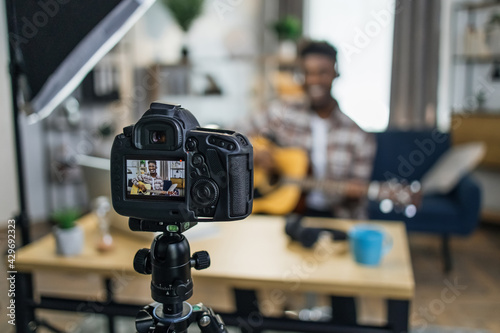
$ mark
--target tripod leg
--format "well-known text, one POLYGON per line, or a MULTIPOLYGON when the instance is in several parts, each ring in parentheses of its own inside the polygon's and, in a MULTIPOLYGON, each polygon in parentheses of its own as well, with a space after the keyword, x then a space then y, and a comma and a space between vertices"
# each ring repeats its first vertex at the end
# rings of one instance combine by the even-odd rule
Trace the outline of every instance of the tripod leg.
POLYGON ((221 317, 217 314, 210 308, 205 306, 201 303, 200 303, 193 306, 193 312, 189 320, 190 324, 194 319, 196 321, 202 333, 227 333, 224 322, 221 317))

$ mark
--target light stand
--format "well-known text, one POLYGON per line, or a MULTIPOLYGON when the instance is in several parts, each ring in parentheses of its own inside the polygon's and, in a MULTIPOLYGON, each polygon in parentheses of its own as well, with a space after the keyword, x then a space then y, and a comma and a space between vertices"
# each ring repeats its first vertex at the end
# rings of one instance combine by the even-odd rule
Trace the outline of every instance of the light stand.
MULTIPOLYGON (((26 245, 30 243, 29 222, 27 211, 24 175, 23 164, 23 156, 22 151, 21 132, 19 121, 19 104, 18 100, 19 96, 19 82, 22 72, 21 65, 22 61, 18 45, 13 41, 9 43, 9 51, 10 61, 9 68, 11 79, 11 91, 12 107, 14 131, 14 138, 16 158, 17 177, 19 202, 19 213, 15 218, 16 224, 20 226, 22 239, 22 245, 26 245)), ((5 5, 8 25, 8 31, 12 31, 15 33, 19 33, 16 28, 15 19, 16 21, 15 9, 13 0, 7 0, 5 5)))

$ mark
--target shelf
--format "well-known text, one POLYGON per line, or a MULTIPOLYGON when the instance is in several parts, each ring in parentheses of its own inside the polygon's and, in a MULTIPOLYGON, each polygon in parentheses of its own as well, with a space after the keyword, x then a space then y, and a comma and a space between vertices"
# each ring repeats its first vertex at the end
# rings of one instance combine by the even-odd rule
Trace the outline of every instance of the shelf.
POLYGON ((455 116, 455 115, 467 117, 469 116, 486 118, 490 117, 492 118, 496 118, 500 117, 500 109, 478 109, 476 110, 452 110, 452 115, 455 116))
POLYGON ((463 55, 457 54, 453 56, 456 61, 460 61, 472 63, 480 63, 489 64, 495 62, 500 62, 500 54, 490 55, 463 55))
MULTIPOLYGON (((166 94, 160 96, 159 100, 172 101, 176 102, 175 101, 175 99, 183 99, 181 100, 190 99, 190 100, 197 99, 195 100, 210 99, 217 100, 231 98, 229 94, 213 95, 190 94, 166 94)), ((237 97, 240 98, 240 96, 237 97)))
POLYGON ((481 166, 496 169, 500 168, 500 131, 498 130, 500 127, 500 113, 496 114, 474 113, 468 113, 464 114, 452 114, 452 123, 451 133, 454 146, 456 145, 464 143, 480 141, 486 143, 486 153, 481 163, 481 166))
POLYGON ((486 9, 499 6, 500 8, 500 1, 487 1, 489 2, 475 3, 463 3, 458 5, 460 10, 469 10, 467 11, 486 9))

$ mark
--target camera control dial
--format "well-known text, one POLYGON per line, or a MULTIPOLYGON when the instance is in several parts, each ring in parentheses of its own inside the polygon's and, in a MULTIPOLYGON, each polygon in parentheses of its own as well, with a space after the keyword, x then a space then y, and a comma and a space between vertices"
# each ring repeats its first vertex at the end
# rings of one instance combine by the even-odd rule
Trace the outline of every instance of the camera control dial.
POLYGON ((199 251, 194 253, 191 259, 191 267, 193 267, 197 270, 207 269, 210 265, 210 257, 208 252, 206 251, 199 251))
POLYGON ((145 274, 146 275, 151 274, 152 271, 150 255, 150 249, 144 248, 137 252, 134 258, 133 265, 135 271, 141 274, 145 274))
POLYGON ((201 178, 196 181, 193 186, 191 193, 193 201, 197 204, 201 206, 210 206, 216 203, 219 196, 219 189, 216 183, 211 179, 205 178, 201 178))
POLYGON ((180 280, 176 280, 173 284, 173 288, 177 296, 184 296, 190 289, 186 283, 184 283, 180 280))

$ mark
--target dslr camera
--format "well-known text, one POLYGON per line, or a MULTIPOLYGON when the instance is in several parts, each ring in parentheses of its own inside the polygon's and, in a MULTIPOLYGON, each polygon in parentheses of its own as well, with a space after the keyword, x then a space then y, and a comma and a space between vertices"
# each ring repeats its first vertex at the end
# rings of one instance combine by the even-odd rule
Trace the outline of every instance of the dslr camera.
POLYGON ((153 231, 178 231, 167 229, 177 225, 191 225, 187 222, 228 221, 243 219, 251 213, 253 198, 253 149, 249 140, 243 135, 233 131, 202 128, 192 113, 180 106, 155 102, 136 124, 124 128, 123 133, 116 136, 111 150, 111 170, 112 202, 117 213, 130 217, 130 226, 132 230, 153 231))

